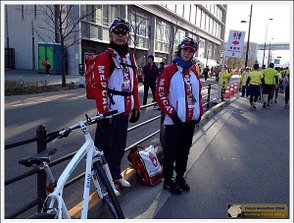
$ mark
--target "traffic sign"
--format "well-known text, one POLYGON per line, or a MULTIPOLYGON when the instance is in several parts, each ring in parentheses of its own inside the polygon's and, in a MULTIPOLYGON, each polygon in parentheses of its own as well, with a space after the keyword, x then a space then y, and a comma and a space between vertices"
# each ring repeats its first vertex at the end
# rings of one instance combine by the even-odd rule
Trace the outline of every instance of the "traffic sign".
POLYGON ((243 49, 244 45, 245 32, 243 31, 230 30, 229 35, 229 39, 227 43, 226 56, 227 57, 241 58, 242 56, 243 49))

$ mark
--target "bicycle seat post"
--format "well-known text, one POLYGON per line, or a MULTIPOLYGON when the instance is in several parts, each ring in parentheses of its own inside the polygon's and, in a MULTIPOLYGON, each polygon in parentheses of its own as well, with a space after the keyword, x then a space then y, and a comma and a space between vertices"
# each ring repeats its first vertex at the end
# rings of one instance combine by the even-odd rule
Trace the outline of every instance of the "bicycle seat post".
POLYGON ((45 171, 50 184, 51 184, 55 183, 55 179, 49 166, 47 163, 43 162, 42 168, 43 167, 45 171))

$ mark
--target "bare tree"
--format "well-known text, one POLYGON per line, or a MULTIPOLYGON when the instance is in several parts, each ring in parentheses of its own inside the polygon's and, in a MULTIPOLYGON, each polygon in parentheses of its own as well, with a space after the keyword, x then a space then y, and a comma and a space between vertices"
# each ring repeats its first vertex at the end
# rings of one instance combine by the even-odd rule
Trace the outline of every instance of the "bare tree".
MULTIPOLYGON (((138 44, 139 46, 140 40, 139 36, 143 34, 142 28, 143 22, 147 21, 147 19, 143 17, 139 16, 135 10, 133 10, 134 18, 135 19, 134 23, 130 23, 130 25, 132 29, 134 34, 133 36, 135 36, 130 40, 133 42, 134 46, 134 53, 135 59, 137 55, 136 56, 137 49, 136 51, 138 44)), ((131 14, 129 14, 129 19, 127 20, 131 21, 131 14)), ((151 31, 149 30, 148 30, 149 32, 151 31)))
POLYGON ((243 67, 244 61, 244 59, 238 58, 228 57, 227 59, 226 57, 226 62, 227 66, 233 69, 234 70, 239 70, 243 67))
POLYGON ((77 5, 44 5, 40 7, 41 13, 45 15, 45 23, 38 26, 39 30, 35 29, 37 34, 44 42, 48 42, 45 40, 50 40, 52 42, 60 43, 61 47, 61 58, 62 62, 61 67, 62 83, 62 87, 66 87, 66 71, 67 57, 66 53, 68 48, 80 42, 79 31, 80 33, 79 26, 80 22, 85 18, 93 13, 97 9, 93 9, 93 11, 89 12, 85 15, 79 16, 77 5), (38 32, 41 31, 46 31, 44 32, 38 32))
POLYGON ((173 33, 171 33, 171 36, 169 44, 169 49, 170 49, 168 57, 170 59, 168 59, 170 63, 172 63, 174 52, 175 51, 174 47, 175 37, 178 30, 179 29, 178 26, 174 26, 173 33))

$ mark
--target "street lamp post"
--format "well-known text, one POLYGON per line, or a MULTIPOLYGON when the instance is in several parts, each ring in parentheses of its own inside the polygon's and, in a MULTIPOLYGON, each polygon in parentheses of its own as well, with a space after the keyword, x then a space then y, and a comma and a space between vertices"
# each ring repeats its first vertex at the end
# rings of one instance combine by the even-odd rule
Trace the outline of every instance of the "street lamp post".
POLYGON ((268 22, 271 20, 273 20, 273 18, 268 18, 267 21, 266 26, 265 39, 263 53, 263 65, 265 65, 265 58, 266 44, 267 39, 268 27, 268 22))
POLYGON ((274 38, 271 38, 271 39, 268 45, 269 46, 268 49, 268 53, 267 64, 271 63, 272 61, 272 43, 274 38))
MULTIPOLYGON (((250 36, 251 26, 252 10, 253 5, 251 3, 250 12, 249 24, 248 33, 247 46, 246 50, 245 65, 245 69, 246 69, 248 62, 249 45, 250 41, 250 36)), ((242 20, 241 23, 247 23, 246 21, 242 20)))

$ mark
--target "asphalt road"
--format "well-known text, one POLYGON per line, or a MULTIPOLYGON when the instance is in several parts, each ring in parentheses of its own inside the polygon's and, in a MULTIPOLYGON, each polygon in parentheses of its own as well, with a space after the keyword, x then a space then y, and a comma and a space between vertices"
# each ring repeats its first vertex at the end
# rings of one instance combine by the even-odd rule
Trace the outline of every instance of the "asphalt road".
MULTIPOLYGON (((145 186, 137 183, 133 188, 125 189, 120 200, 125 216, 130 219, 173 219, 177 221, 210 222, 215 219, 224 222, 252 222, 260 221, 260 219, 230 219, 228 212, 228 207, 233 204, 240 205, 252 204, 257 206, 261 204, 284 204, 288 206, 289 215, 293 221, 293 209, 290 202, 290 161, 291 155, 289 127, 289 110, 284 109, 284 96, 279 96, 277 104, 273 104, 270 108, 263 109, 261 101, 257 103, 257 110, 250 109, 248 98, 238 98, 218 112, 203 125, 196 129, 190 151, 186 175, 187 181, 191 186, 191 190, 180 195, 173 195, 162 189, 163 183, 159 183, 153 187, 145 186)), ((104 218, 110 218, 106 209, 99 217, 104 218)), ((270 219, 269 222, 278 222, 278 219, 270 219)), ((293 222, 289 218, 282 222, 293 222)), ((98 218, 94 214, 92 218, 98 218)))

